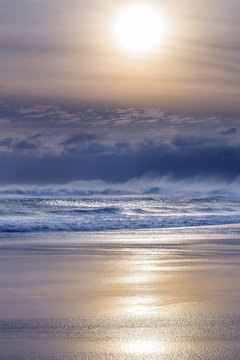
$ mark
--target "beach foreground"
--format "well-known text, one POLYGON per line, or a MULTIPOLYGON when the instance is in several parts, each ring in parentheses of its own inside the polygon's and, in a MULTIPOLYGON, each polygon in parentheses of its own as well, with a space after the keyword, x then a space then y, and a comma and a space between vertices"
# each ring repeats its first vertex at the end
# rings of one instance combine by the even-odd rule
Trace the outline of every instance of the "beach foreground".
POLYGON ((240 312, 239 308, 240 294, 239 280, 240 272, 240 239, 238 225, 214 227, 207 227, 155 230, 113 231, 93 233, 6 235, 0 238, 0 286, 1 290, 0 305, 0 360, 17 359, 21 360, 44 359, 88 360, 103 359, 150 359, 173 360, 198 359, 239 360, 240 348, 240 312))

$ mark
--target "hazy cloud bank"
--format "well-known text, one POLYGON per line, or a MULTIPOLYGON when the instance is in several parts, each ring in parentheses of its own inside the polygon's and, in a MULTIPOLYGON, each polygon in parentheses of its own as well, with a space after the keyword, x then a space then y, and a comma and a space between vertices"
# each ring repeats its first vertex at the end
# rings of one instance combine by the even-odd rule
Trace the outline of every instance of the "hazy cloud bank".
POLYGON ((232 197, 236 199, 240 198, 240 176, 233 181, 228 181, 213 177, 207 179, 203 177, 197 177, 186 180, 175 180, 170 177, 156 177, 149 175, 131 179, 125 182, 117 183, 105 182, 100 180, 82 181, 72 182, 60 185, 56 184, 39 186, 33 185, 9 185, 1 186, 0 196, 44 196, 48 197, 84 196, 98 195, 111 196, 118 195, 147 196, 158 196, 162 198, 185 198, 190 197, 203 198, 232 197))

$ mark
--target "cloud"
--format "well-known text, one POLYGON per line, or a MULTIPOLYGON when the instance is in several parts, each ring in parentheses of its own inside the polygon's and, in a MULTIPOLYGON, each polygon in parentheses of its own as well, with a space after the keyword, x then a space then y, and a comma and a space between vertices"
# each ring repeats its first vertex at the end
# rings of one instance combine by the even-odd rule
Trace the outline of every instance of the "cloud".
POLYGON ((13 146, 14 149, 17 150, 36 150, 37 148, 36 144, 32 143, 28 141, 20 141, 16 143, 13 146))
POLYGON ((11 138, 4 138, 6 139, 2 139, 0 142, 0 146, 3 147, 10 147, 12 144, 13 139, 11 138))
POLYGON ((1 129, 0 150, 0 166, 6 170, 0 175, 0 183, 48 183, 100 179, 114 182, 123 181, 149 173, 159 176, 166 176, 170 175, 175 179, 188 179, 203 174, 203 176, 217 176, 234 179, 239 173, 240 154, 239 139, 239 119, 237 115, 230 117, 220 113, 205 113, 173 112, 156 108, 136 107, 130 108, 95 108, 76 106, 40 104, 30 104, 1 103, 1 112, 8 121, 1 129))
POLYGON ((36 144, 30 141, 26 140, 21 140, 19 141, 15 139, 11 138, 5 138, 0 141, 0 147, 2 147, 6 149, 8 151, 13 151, 11 152, 22 150, 37 150, 38 148, 36 144))
MULTIPOLYGON (((213 140, 212 138, 200 137, 186 137, 182 136, 180 137, 175 137, 172 139, 172 143, 175 147, 180 148, 191 147, 189 148, 195 147, 199 147, 204 146, 207 144, 212 144, 213 140)), ((214 144, 216 141, 216 139, 214 139, 214 144)))
POLYGON ((230 128, 228 128, 220 130, 219 133, 223 135, 234 135, 238 133, 238 129, 234 127, 230 128))
MULTIPOLYGON (((134 148, 128 146, 127 151, 119 151, 119 147, 95 143, 90 145, 84 149, 75 149, 66 153, 52 156, 37 157, 31 153, 22 153, 17 151, 4 156, 0 156, 0 166, 5 169, 0 178, 0 183, 62 183, 71 181, 100 179, 104 181, 118 182, 127 180, 136 177, 140 177, 149 172, 155 176, 171 176, 174 180, 190 179, 197 176, 201 176, 206 178, 215 176, 221 178, 234 179, 240 175, 240 147, 222 144, 206 145, 201 147, 189 146, 185 148, 175 148, 170 145, 147 142, 134 148)), ((30 144, 23 144, 19 145, 23 149, 32 149, 30 144)))
POLYGON ((95 136, 91 134, 84 133, 80 133, 80 134, 73 135, 67 138, 62 144, 63 145, 75 145, 86 142, 89 142, 95 139, 95 136))

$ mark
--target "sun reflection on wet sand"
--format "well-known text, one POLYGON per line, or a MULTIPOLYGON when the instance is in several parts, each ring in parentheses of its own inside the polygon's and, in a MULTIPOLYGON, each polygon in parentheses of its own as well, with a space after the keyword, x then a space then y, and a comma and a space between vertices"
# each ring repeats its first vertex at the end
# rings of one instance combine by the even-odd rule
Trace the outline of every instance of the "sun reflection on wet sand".
POLYGON ((210 245, 178 246, 174 244, 171 251, 167 249, 146 247, 145 251, 136 247, 123 249, 90 247, 79 248, 72 251, 64 249, 48 250, 34 249, 29 256, 28 250, 10 250, 0 252, 0 271, 6 280, 1 280, 5 290, 0 296, 0 330, 3 330, 1 349, 6 359, 15 353, 22 353, 18 360, 32 359, 89 360, 97 359, 102 360, 160 360, 192 360, 199 359, 238 360, 240 351, 240 317, 239 310, 240 292, 237 286, 240 274, 240 252, 239 245, 210 245), (33 358, 29 357, 29 353, 34 353, 33 358), (48 352, 49 357, 41 355, 48 352), (51 352, 57 355, 52 357, 51 352))
POLYGON ((159 355, 167 351, 166 347, 163 343, 159 343, 159 342, 147 339, 139 339, 135 340, 130 340, 123 344, 123 351, 127 353, 132 354, 139 356, 144 355, 157 354, 159 355))
POLYGON ((154 304, 154 297, 148 296, 136 296, 134 297, 128 297, 124 298, 122 302, 123 302, 122 312, 125 313, 134 314, 138 313, 142 315, 144 315, 148 313, 156 311, 157 308, 154 304))
MULTIPOLYGON (((158 251, 149 249, 145 253, 141 250, 134 249, 131 253, 119 262, 122 270, 116 273, 114 271, 114 278, 111 278, 113 272, 110 270, 106 278, 108 286, 112 287, 114 292, 108 294, 112 297, 112 305, 118 304, 117 314, 136 314, 143 315, 155 312, 161 311, 162 306, 172 301, 166 293, 166 283, 173 277, 172 273, 173 267, 166 258, 166 254, 162 250, 158 251)), ((167 254, 169 257, 170 253, 167 249, 167 254)), ((116 269, 117 264, 115 261, 114 265, 116 269)))

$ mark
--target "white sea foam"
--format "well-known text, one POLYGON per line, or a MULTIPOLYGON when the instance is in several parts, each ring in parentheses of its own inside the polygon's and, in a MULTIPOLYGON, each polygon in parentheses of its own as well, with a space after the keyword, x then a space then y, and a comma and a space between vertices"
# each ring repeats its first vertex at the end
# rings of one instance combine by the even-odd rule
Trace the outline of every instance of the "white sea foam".
POLYGON ((218 178, 196 177, 192 179, 175 180, 169 176, 159 177, 149 176, 149 175, 119 183, 108 183, 100 180, 82 181, 73 182, 62 185, 44 185, 40 186, 34 185, 11 185, 1 186, 0 193, 1 197, 10 197, 14 196, 23 197, 65 197, 72 196, 111 195, 159 195, 163 198, 171 199, 175 199, 198 197, 211 197, 222 196, 236 198, 240 198, 240 178, 230 181, 218 178))

